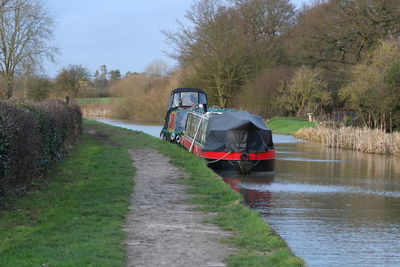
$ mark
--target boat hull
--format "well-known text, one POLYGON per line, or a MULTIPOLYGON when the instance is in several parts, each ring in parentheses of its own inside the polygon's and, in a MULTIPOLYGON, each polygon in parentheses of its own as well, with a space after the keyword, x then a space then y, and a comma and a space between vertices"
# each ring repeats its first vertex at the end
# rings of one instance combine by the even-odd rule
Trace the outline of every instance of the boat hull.
POLYGON ((181 143, 182 146, 197 156, 206 159, 208 162, 209 167, 219 172, 230 173, 240 173, 244 174, 251 173, 256 175, 260 174, 261 175, 270 173, 274 172, 275 166, 275 150, 273 149, 264 152, 254 153, 219 152, 207 152, 203 151, 201 146, 196 143, 192 144, 193 140, 188 139, 186 136, 183 136, 181 143))
POLYGON ((262 175, 269 174, 275 171, 275 159, 259 160, 250 160, 246 161, 236 160, 222 160, 216 161, 212 159, 207 159, 209 167, 216 171, 220 173, 240 173, 245 174, 250 173, 253 175, 262 175))

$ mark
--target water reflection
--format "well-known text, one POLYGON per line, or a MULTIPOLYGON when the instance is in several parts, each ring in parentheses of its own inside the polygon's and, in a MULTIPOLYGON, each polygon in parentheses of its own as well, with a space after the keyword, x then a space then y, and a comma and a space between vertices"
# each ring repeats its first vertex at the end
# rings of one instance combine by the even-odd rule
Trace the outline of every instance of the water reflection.
POLYGON ((291 141, 287 138, 278 141, 279 135, 273 137, 277 147, 277 157, 275 177, 255 178, 225 177, 224 181, 241 193, 249 206, 260 212, 276 231, 284 238, 295 253, 306 260, 308 266, 400 266, 400 159, 393 157, 367 154, 354 151, 327 148, 318 143, 291 141))
POLYGON ((272 183, 274 178, 274 174, 273 173, 264 177, 256 177, 248 176, 244 177, 232 176, 228 177, 226 176, 223 178, 224 182, 228 184, 234 190, 242 195, 244 200, 247 205, 254 209, 258 210, 262 213, 267 210, 266 208, 270 207, 272 195, 270 191, 266 190, 259 190, 260 187, 266 186, 266 189, 272 183))

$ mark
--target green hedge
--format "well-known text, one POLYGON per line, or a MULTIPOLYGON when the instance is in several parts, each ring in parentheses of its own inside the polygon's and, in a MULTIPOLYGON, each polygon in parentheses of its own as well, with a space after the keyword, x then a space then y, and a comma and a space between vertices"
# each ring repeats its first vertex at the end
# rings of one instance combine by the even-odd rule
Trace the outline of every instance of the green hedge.
POLYGON ((5 191, 18 185, 22 185, 33 178, 40 176, 54 161, 60 158, 63 153, 73 146, 82 130, 82 118, 79 106, 73 104, 51 99, 40 102, 16 101, 0 101, 0 200, 5 191))

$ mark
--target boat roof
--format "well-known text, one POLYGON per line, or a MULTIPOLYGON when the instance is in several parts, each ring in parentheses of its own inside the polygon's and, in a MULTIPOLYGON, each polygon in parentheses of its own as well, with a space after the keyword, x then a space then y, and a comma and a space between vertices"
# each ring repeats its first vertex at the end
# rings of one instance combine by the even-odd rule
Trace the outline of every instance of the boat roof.
POLYGON ((202 93, 206 94, 205 93, 202 89, 192 88, 176 88, 178 89, 174 89, 171 93, 171 95, 176 93, 185 92, 195 92, 202 93))

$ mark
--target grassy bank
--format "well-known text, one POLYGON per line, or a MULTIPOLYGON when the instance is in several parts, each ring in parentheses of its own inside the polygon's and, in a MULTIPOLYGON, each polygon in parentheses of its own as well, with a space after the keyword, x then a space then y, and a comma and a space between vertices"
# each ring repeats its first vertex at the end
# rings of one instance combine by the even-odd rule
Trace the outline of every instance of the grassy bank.
POLYGON ((232 243, 239 249, 239 253, 231 257, 227 260, 229 266, 303 266, 303 261, 295 256, 288 248, 286 243, 279 236, 275 235, 273 231, 264 221, 259 214, 240 204, 238 204, 242 199, 239 194, 230 189, 216 174, 207 167, 205 161, 176 146, 152 137, 127 130, 109 126, 90 121, 86 123, 86 127, 88 127, 93 131, 99 132, 108 137, 111 142, 115 143, 127 148, 151 148, 156 149, 170 158, 175 165, 183 169, 188 176, 183 178, 181 181, 189 186, 189 193, 193 194, 192 203, 201 204, 201 210, 208 211, 218 212, 219 215, 211 221, 224 229, 230 230, 234 232, 234 238, 227 241, 232 243))
POLYGON ((129 203, 132 186, 132 178, 134 174, 130 157, 126 149, 112 146, 96 140, 92 137, 85 134, 78 147, 53 173, 48 175, 37 188, 22 199, 11 201, 7 209, 0 211, 0 266, 122 266, 125 258, 123 247, 124 234, 121 228, 129 203))
POLYGON ((238 249, 238 253, 227 260, 229 266, 303 266, 303 261, 291 252, 284 241, 278 237, 257 213, 240 204, 241 197, 220 179, 207 167, 205 162, 180 148, 144 134, 110 126, 87 120, 84 125, 86 133, 76 151, 47 178, 48 183, 42 185, 22 199, 12 201, 6 209, 0 212, 0 266, 50 266, 54 265, 69 266, 124 266, 125 259, 123 244, 124 236, 122 226, 129 202, 132 186, 133 168, 127 149, 144 148, 156 149, 171 158, 172 163, 183 169, 187 175, 181 181, 189 186, 189 193, 193 194, 192 202, 201 205, 200 210, 216 212, 218 215, 210 221, 225 229, 233 231, 234 237, 226 242, 234 244, 238 249))
POLYGON ((293 134, 301 129, 306 128, 315 127, 317 123, 313 122, 310 122, 305 120, 292 118, 284 117, 275 117, 273 118, 267 122, 267 126, 275 133, 286 134, 293 134))
POLYGON ((109 97, 101 97, 97 98, 78 98, 74 99, 74 102, 79 105, 84 106, 84 105, 97 104, 109 104, 115 100, 115 98, 109 97))

